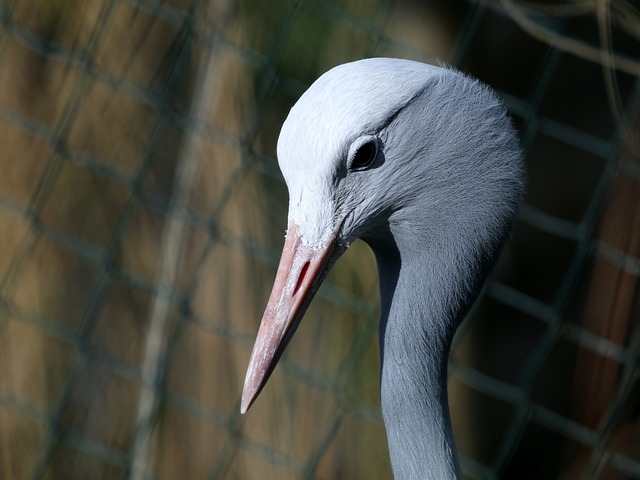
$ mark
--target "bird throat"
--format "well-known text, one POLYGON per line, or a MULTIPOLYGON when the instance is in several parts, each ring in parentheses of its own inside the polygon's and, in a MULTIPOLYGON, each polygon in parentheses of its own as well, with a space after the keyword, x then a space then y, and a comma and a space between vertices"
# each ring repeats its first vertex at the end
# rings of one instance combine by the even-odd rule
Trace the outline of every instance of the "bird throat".
POLYGON ((449 413, 447 390, 447 364, 451 338, 460 318, 449 318, 454 311, 466 311, 465 307, 452 309, 443 299, 456 297, 456 295, 442 295, 443 279, 437 273, 443 259, 430 255, 403 255, 396 249, 385 246, 384 251, 372 245, 377 258, 380 280, 382 312, 380 327, 381 371, 381 400, 392 465, 396 480, 423 478, 451 479, 461 477, 449 413))

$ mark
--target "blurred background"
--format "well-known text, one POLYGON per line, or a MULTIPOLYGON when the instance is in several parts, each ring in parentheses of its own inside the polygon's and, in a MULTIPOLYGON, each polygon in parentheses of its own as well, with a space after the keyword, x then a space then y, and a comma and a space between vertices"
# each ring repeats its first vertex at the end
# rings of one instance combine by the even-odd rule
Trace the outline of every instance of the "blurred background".
POLYGON ((388 479, 391 473, 378 399, 378 288, 374 258, 361 241, 353 245, 326 281, 265 390, 247 415, 239 416, 239 399, 246 366, 276 269, 286 225, 287 193, 275 159, 276 137, 290 107, 315 78, 337 64, 369 56, 391 56, 452 65, 497 89, 520 133, 529 173, 527 194, 512 239, 482 295, 455 338, 450 361, 450 403, 463 472, 468 479, 640 478, 640 10, 637 3, 621 0, 514 1, 321 0, 0 0, 0 479, 388 479))

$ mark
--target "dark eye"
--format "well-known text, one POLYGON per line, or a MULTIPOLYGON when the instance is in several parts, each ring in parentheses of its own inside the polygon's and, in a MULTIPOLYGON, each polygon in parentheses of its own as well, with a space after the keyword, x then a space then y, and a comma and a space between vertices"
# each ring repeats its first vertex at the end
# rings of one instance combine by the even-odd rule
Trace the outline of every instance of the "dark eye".
POLYGON ((375 141, 371 140, 362 144, 357 150, 353 156, 350 166, 350 170, 362 170, 368 168, 372 163, 376 156, 377 152, 377 146, 375 141))

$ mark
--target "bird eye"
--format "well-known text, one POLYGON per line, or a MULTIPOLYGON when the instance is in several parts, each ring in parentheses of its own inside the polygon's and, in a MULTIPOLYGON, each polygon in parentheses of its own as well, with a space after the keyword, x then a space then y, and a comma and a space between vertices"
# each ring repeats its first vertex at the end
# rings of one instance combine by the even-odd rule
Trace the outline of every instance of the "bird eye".
POLYGON ((373 140, 369 140, 358 147, 358 148, 353 156, 349 166, 350 170, 363 170, 367 168, 371 165, 377 154, 377 143, 373 140))

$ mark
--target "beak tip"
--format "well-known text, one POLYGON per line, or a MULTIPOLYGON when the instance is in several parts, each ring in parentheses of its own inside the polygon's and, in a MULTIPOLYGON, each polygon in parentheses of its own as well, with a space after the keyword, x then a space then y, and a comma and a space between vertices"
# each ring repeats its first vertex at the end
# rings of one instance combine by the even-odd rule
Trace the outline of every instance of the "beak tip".
POLYGON ((245 387, 243 391, 241 399, 240 412, 241 414, 245 414, 248 411, 252 404, 255 397, 255 392, 249 392, 247 388, 245 387))

